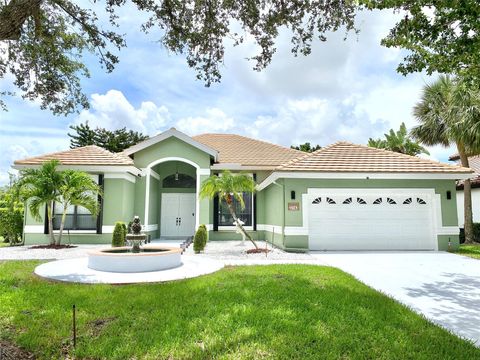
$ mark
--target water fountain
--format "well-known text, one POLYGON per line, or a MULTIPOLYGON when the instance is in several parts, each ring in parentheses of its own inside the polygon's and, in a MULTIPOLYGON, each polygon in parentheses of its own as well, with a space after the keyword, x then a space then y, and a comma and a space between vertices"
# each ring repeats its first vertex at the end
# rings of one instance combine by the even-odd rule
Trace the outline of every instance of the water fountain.
POLYGON ((88 267, 94 270, 125 273, 144 272, 156 271, 170 269, 182 265, 181 256, 182 248, 148 245, 144 245, 147 235, 141 232, 142 228, 139 217, 135 215, 131 228, 132 232, 126 236, 127 246, 123 247, 115 247, 94 251, 88 253, 88 267))

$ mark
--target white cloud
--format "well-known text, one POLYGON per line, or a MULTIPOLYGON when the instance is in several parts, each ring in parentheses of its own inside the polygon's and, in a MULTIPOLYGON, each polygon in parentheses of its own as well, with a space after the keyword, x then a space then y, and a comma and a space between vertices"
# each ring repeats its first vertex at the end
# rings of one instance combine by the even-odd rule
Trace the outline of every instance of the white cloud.
POLYGON ((104 95, 94 94, 91 97, 91 109, 82 111, 75 122, 78 124, 88 121, 89 125, 93 127, 101 127, 112 130, 126 127, 133 130, 142 132, 146 134, 153 135, 161 131, 170 117, 168 108, 164 106, 158 106, 154 103, 150 101, 145 101, 141 103, 139 108, 135 108, 127 99, 121 91, 115 90, 109 90, 104 95))
POLYGON ((221 110, 217 108, 206 108, 204 116, 189 117, 178 120, 176 126, 179 130, 192 135, 203 133, 216 132, 227 132, 231 130, 235 127, 234 119, 228 116, 221 110))

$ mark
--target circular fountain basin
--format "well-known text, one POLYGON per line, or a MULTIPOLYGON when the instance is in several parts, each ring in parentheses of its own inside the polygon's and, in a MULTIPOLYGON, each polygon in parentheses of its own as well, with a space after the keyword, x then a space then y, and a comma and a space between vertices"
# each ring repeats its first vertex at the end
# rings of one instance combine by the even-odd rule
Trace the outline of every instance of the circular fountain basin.
POLYGON ((121 247, 104 249, 96 251, 92 251, 88 253, 88 267, 94 270, 110 272, 130 273, 141 272, 149 272, 170 269, 182 265, 181 258, 182 249, 173 247, 155 246, 145 246, 140 253, 132 253, 130 247, 121 247))

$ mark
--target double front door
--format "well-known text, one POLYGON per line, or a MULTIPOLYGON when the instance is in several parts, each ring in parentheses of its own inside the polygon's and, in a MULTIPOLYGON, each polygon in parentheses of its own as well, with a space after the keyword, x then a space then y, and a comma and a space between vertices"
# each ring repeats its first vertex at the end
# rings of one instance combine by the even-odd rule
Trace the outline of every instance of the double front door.
POLYGON ((161 227, 161 237, 186 237, 193 236, 195 231, 195 193, 163 193, 161 200, 161 217, 160 221, 161 227))

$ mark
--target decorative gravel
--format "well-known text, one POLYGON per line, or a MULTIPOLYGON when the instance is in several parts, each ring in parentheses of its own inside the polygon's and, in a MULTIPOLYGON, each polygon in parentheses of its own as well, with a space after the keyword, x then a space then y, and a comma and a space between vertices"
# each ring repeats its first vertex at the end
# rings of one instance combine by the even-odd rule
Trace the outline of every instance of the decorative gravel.
MULTIPOLYGON (((217 260, 224 260, 225 264, 229 265, 240 264, 258 264, 281 263, 319 263, 318 259, 307 253, 296 253, 286 252, 262 241, 257 242, 258 246, 263 248, 267 247, 271 251, 266 254, 246 254, 247 250, 254 247, 249 241, 243 244, 239 241, 212 241, 207 243, 205 251, 200 254, 195 254, 195 256, 213 258, 217 260)), ((67 259, 78 258, 87 256, 88 251, 101 248, 110 247, 106 245, 79 245, 74 248, 54 250, 56 249, 33 249, 29 246, 5 247, 0 248, 0 260, 18 260, 41 259, 67 259)), ((159 244, 172 245, 179 242, 167 241, 155 241, 151 243, 159 244)), ((193 244, 185 252, 186 255, 194 255, 193 244)))

